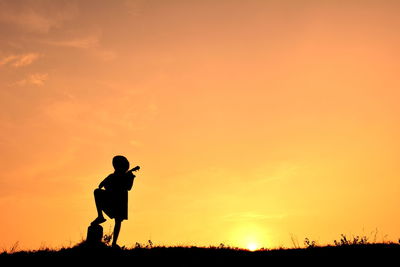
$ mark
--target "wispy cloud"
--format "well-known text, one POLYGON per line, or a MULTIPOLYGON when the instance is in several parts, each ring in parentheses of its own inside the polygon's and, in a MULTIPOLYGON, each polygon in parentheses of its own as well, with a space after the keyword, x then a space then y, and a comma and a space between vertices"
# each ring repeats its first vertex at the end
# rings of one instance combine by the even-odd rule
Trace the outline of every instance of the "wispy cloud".
POLYGON ((22 55, 21 55, 14 61, 12 65, 15 67, 19 67, 26 66, 31 64, 35 61, 40 57, 40 55, 36 53, 30 53, 22 55))
POLYGON ((46 18, 31 10, 18 13, 9 13, 4 10, 0 12, 0 21, 15 25, 19 27, 30 31, 34 32, 47 33, 54 24, 54 22, 47 18, 46 18))
POLYGON ((142 12, 143 7, 146 3, 146 0, 125 0, 124 2, 124 6, 126 10, 130 15, 137 16, 142 12))
POLYGON ((99 37, 96 35, 92 35, 88 36, 66 40, 47 40, 42 42, 49 45, 64 47, 79 48, 86 49, 90 48, 97 47, 99 43, 99 37))
POLYGON ((48 78, 48 74, 46 73, 36 73, 38 74, 33 74, 29 76, 29 82, 34 85, 40 86, 44 84, 44 83, 48 78))
POLYGON ((96 49, 92 50, 94 56, 99 59, 103 61, 111 61, 117 58, 117 53, 115 51, 108 49, 110 50, 102 49, 96 49))
POLYGON ((82 49, 87 50, 89 54, 103 61, 112 61, 117 57, 117 53, 113 50, 102 47, 100 42, 102 34, 100 30, 97 30, 85 36, 78 37, 74 37, 69 39, 59 40, 40 40, 39 42, 44 43, 42 44, 49 45, 59 47, 71 48, 76 49, 82 49))
POLYGON ((20 86, 32 85, 39 86, 43 86, 45 82, 48 78, 48 73, 34 73, 36 74, 31 74, 26 77, 26 78, 16 82, 15 85, 20 86))
POLYGON ((62 8, 51 5, 47 5, 46 1, 28 1, 28 3, 17 1, 0 1, 0 22, 15 26, 19 30, 20 30, 38 33, 48 33, 51 29, 59 27, 66 21, 72 19, 77 12, 76 6, 72 3, 64 2, 62 8))
POLYGON ((0 59, 0 66, 6 65, 11 62, 15 60, 18 57, 14 55, 10 55, 8 56, 7 56, 2 59, 0 59))
POLYGON ((17 68, 20 67, 27 66, 31 64, 35 61, 40 57, 40 54, 36 53, 25 53, 27 54, 15 55, 11 55, 7 56, 2 59, 0 59, 0 66, 6 65, 10 65, 17 68))

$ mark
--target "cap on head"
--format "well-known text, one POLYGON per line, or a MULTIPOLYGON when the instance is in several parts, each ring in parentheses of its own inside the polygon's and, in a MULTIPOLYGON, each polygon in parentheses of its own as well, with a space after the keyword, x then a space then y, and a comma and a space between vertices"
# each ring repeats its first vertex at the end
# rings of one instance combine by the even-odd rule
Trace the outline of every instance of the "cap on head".
POLYGON ((112 163, 115 170, 121 172, 127 172, 129 168, 129 162, 126 157, 119 155, 118 155, 113 158, 112 163))

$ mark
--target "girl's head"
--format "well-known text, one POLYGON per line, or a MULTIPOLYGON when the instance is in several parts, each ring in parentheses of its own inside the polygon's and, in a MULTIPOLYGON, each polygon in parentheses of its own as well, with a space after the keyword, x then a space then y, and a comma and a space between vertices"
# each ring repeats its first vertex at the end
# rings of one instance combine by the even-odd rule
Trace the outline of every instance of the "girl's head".
POLYGON ((112 161, 113 166, 116 172, 122 172, 124 173, 128 171, 129 169, 129 162, 126 157, 119 155, 118 155, 114 157, 112 161))

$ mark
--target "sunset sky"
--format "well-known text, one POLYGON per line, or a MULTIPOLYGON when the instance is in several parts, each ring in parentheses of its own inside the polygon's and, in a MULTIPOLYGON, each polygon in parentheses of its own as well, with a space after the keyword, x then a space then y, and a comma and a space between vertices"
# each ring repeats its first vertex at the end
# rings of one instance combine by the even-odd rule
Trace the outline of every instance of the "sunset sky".
MULTIPOLYGON (((97 216, 92 192, 102 180, 113 171, 111 160, 114 155, 125 155, 133 166, 141 166, 129 197, 129 220, 122 223, 119 245, 133 246, 151 239, 155 245, 229 245, 243 247, 293 247, 292 238, 302 245, 305 236, 322 244, 331 243, 342 234, 369 236, 371 241, 396 240, 400 237, 400 48, 400 1, 390 1, 212 0, 50 1, 0 1, 0 249, 10 249, 17 241, 21 250, 73 245, 85 238, 88 225, 97 216)), ((110 234, 114 221, 108 220, 104 225, 105 232, 110 234)))

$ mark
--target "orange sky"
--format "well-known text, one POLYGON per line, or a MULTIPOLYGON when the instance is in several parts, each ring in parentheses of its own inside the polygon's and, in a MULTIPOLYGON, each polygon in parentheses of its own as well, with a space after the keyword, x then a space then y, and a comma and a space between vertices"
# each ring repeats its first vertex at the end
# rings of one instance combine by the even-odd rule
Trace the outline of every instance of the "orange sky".
MULTIPOLYGON (((217 245, 221 243, 244 247, 252 243, 263 247, 292 246, 291 235, 302 245, 305 236, 322 244, 334 242, 341 234, 374 236, 371 232, 378 228, 377 241, 396 240, 400 237, 400 218, 398 206, 400 199, 400 105, 399 74, 400 64, 399 1, 218 1, 0 1, 0 167, 0 248, 9 249, 16 241, 23 250, 74 244, 85 237, 87 225, 97 216, 91 191, 112 171, 111 160, 115 154, 123 154, 135 165, 141 165, 129 202, 129 220, 123 223, 119 243, 128 246, 149 240, 161 245, 217 245)), ((113 225, 109 220, 104 226, 107 234, 113 225)))

